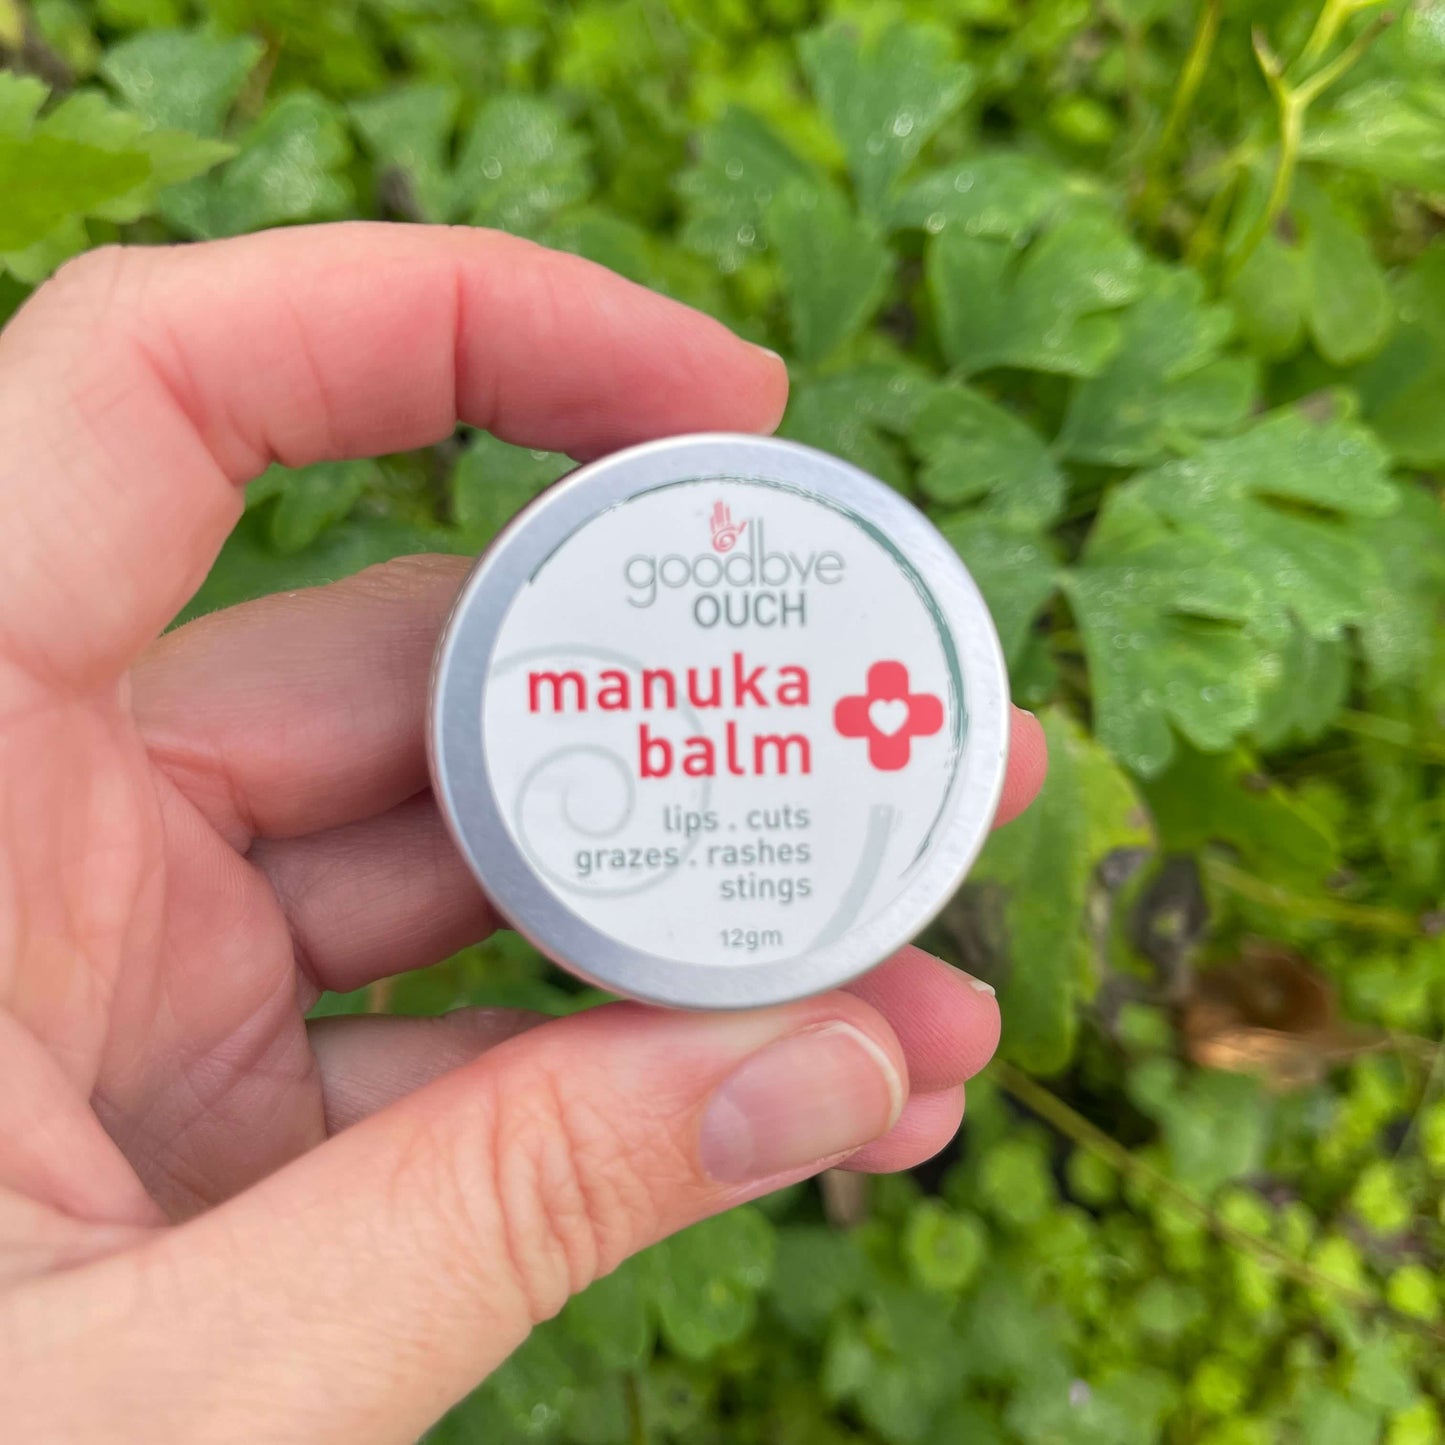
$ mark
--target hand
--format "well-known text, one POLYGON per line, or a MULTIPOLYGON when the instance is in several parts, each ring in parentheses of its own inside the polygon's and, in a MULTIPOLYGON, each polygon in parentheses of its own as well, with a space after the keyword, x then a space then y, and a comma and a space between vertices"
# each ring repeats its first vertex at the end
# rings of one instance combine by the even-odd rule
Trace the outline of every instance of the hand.
MULTIPOLYGON (((770 430, 787 389, 782 364, 705 318, 580 260, 483 232, 347 224, 170 250, 101 250, 65 267, 0 334, 0 1286, 0 1414, 18 1440, 387 1441, 410 1440, 587 1282, 670 1230, 825 1168, 904 1169, 942 1147, 961 1119, 964 1083, 996 1046, 995 1001, 959 973, 910 948, 846 991, 746 1015, 692 1016, 619 1003, 560 1021, 473 1009, 439 1019, 304 1019, 321 988, 346 990, 444 957, 492 927, 487 905, 448 844, 426 786, 421 723, 431 645, 466 564, 449 558, 409 558, 311 592, 272 597, 154 639, 200 582, 242 508, 241 485, 275 459, 292 466, 434 444, 463 420, 521 444, 589 456, 652 436, 699 429, 770 430)), ((1026 804, 1045 766, 1038 724, 1019 714, 1003 815, 1026 804)))

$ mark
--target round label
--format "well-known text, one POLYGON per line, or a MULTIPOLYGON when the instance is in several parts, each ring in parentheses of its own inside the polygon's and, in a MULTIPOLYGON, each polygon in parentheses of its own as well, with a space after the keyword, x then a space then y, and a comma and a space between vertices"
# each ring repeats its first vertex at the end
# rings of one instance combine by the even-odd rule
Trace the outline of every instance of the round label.
POLYGON ((523 857, 559 903, 613 940, 650 954, 706 966, 781 961, 831 945, 887 908, 908 885, 951 811, 968 729, 968 704, 955 641, 926 580, 876 525, 833 501, 789 484, 752 478, 714 477, 655 485, 578 524, 541 562, 517 592, 499 626, 481 702, 481 753, 503 824, 523 857))

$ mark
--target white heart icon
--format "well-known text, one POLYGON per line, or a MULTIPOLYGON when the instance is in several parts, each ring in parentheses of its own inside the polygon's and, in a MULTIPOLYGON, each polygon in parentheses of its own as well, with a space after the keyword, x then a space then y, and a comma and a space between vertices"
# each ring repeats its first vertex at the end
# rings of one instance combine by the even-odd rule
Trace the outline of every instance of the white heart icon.
POLYGON ((891 738, 904 727, 908 719, 910 705, 902 698, 872 700, 869 706, 868 715, 871 726, 878 732, 891 738))

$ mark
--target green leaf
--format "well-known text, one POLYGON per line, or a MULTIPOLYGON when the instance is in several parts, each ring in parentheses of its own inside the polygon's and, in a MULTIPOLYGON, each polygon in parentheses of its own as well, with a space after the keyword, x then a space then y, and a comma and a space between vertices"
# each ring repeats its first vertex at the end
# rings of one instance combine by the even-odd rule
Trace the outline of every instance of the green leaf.
POLYGON ((1085 376, 1097 374, 1119 347, 1121 329, 1113 312, 1139 294, 1144 258, 1112 218, 1090 211, 1067 216, 1023 251, 1004 239, 967 233, 963 228, 947 228, 930 241, 927 269, 941 343, 947 359, 968 374, 1001 366, 1085 376))
POLYGON ((947 515, 937 520, 941 532, 959 554, 985 597, 1010 668, 1015 668, 1023 656, 1034 620, 1059 583, 1059 551, 1045 533, 1035 526, 1010 521, 986 510, 947 515))
POLYGON ((914 1279, 925 1288, 951 1294, 962 1292, 975 1278, 986 1254, 987 1230, 975 1216, 948 1207, 934 1200, 925 1200, 916 1205, 910 1213, 903 1235, 904 1258, 914 1279))
POLYGON ((1231 316, 1225 307, 1205 304, 1203 283, 1194 272, 1152 264, 1146 271, 1140 297, 1121 314, 1119 350, 1100 372, 1076 386, 1059 440, 1062 453, 1077 460, 1121 466, 1151 464, 1192 448, 1200 439, 1232 429, 1248 416, 1257 377, 1255 365, 1247 358, 1220 355, 1231 330, 1231 316))
POLYGON ((1295 210, 1303 225, 1302 253, 1308 322, 1318 348, 1328 361, 1340 366, 1357 362, 1380 349, 1395 321, 1395 310, 1383 272, 1358 224, 1316 187, 1306 184, 1295 187, 1295 210))
POLYGON ((352 120, 383 175, 390 171, 404 176, 418 216, 431 222, 454 219, 453 184, 449 164, 449 146, 460 103, 459 91, 449 84, 418 83, 399 87, 354 103, 348 108, 352 120))
POLYGON ((886 290, 891 267, 883 237, 872 223, 854 214, 836 187, 795 182, 786 185, 767 206, 765 217, 767 233, 777 254, 786 287, 794 349, 801 360, 812 362, 823 359, 856 334, 876 310, 886 290))
POLYGON ((1090 877, 1097 861, 1116 848, 1146 845, 1150 836, 1147 821, 1129 782, 1097 744, 1061 712, 1047 711, 1041 717, 1049 747, 1050 769, 1044 788, 1031 808, 1010 827, 993 834, 970 875, 969 892, 999 897, 1010 971, 1000 995, 1005 1054, 1033 1072, 1048 1073, 1063 1068, 1072 1050, 1080 986, 1077 947, 1090 877))
POLYGON ((1131 1078, 1130 1095, 1141 1109, 1159 1122, 1171 1177, 1184 1188, 1205 1200, 1226 1183, 1256 1171, 1262 1162, 1270 1124, 1270 1107, 1256 1078, 1241 1074, 1191 1070, 1169 1088, 1156 1090, 1131 1087, 1145 1072, 1141 1066, 1131 1078))
POLYGON ((533 497, 572 468, 573 463, 564 455, 511 446, 486 433, 478 433, 461 455, 451 477, 453 515, 467 547, 479 551, 533 497))
POLYGON ((550 247, 583 256, 638 283, 656 289, 667 289, 653 254, 652 237, 635 223, 602 209, 584 206, 571 209, 548 225, 539 235, 541 242, 550 247))
POLYGON ((1402 463, 1424 467, 1445 463, 1445 408, 1439 401, 1445 394, 1445 240, 1436 240, 1404 273, 1393 288, 1401 323, 1380 354, 1364 366, 1354 377, 1367 421, 1402 463))
POLYGON ((866 1262, 853 1236, 830 1227, 804 1225, 781 1228, 776 1235, 776 1261, 768 1289, 770 1306, 791 1329, 804 1336, 818 1337, 829 1319, 837 1315, 846 1303, 863 1295, 867 1286, 866 1262))
POLYGON ((182 130, 209 137, 220 137, 230 108, 265 50, 260 40, 247 36, 227 38, 203 31, 152 30, 129 37, 106 52, 100 69, 130 108, 154 126, 182 130))
POLYGON ((1393 77, 1370 81, 1350 89, 1329 113, 1310 117, 1301 152, 1308 159, 1328 162, 1365 173, 1396 184, 1428 192, 1445 191, 1445 84, 1437 77, 1413 81, 1393 77))
POLYGON ((773 1267, 775 1232, 764 1216, 755 1209, 744 1206, 687 1229, 649 1251, 650 1293, 658 1312, 662 1335, 672 1349, 686 1359, 705 1360, 744 1335, 754 1322, 759 1292, 766 1286, 773 1267))
POLYGON ((313 545, 295 553, 279 553, 271 541, 264 508, 254 508, 232 532, 201 588, 189 603, 180 620, 275 592, 295 590, 339 580, 378 562, 400 556, 428 552, 455 552, 467 550, 455 534, 436 528, 418 527, 395 521, 355 516, 324 529, 313 545))
POLYGON ((587 141, 571 127, 565 115, 556 104, 539 95, 501 95, 484 103, 463 142, 453 181, 453 214, 465 216, 473 225, 488 226, 526 235, 563 208, 586 197, 592 187, 587 141))
POLYGON ((794 154, 765 122, 742 108, 730 107, 718 122, 701 135, 697 164, 682 175, 678 186, 688 216, 681 232, 684 244, 716 261, 723 272, 735 272, 748 259, 766 250, 763 216, 770 201, 792 181, 817 184, 818 174, 794 154))
POLYGON ((984 499, 987 509, 999 519, 1022 527, 1047 525, 1059 518, 1067 483, 1042 438, 1017 415, 971 388, 954 386, 938 388, 917 413, 909 438, 923 461, 918 484, 931 499, 947 505, 984 499))
POLYGON ((968 235, 1018 241, 1034 232, 1068 202, 1073 185, 1066 174, 1042 159, 1015 151, 979 155, 961 163, 927 173, 901 191, 890 212, 894 226, 918 228, 935 235, 949 228, 962 230, 968 235))
POLYGON ((1379 576, 1377 559, 1347 519, 1387 516, 1398 504, 1397 492, 1384 475, 1388 459, 1376 440, 1360 426, 1339 419, 1319 423, 1294 410, 1269 416, 1241 436, 1209 444, 1194 455, 1135 478, 1128 489, 1172 521, 1209 532, 1230 551, 1235 562, 1269 585, 1255 619, 1270 637, 1283 641, 1291 612, 1314 638, 1334 638, 1344 624, 1360 621, 1369 611, 1371 585, 1379 576))
POLYGON ((1445 606, 1445 506, 1437 493, 1420 484, 1399 487, 1400 507, 1384 517, 1361 519, 1355 530, 1379 561, 1366 612, 1359 625, 1366 662, 1373 682, 1382 683, 1407 682, 1424 672, 1441 627, 1442 610, 1445 606))
POLYGON ((141 117, 112 107, 100 94, 74 93, 37 122, 34 118, 45 94, 44 88, 0 72, 0 190, 7 202, 0 214, 0 255, 27 280, 38 280, 48 268, 85 244, 84 220, 91 218, 130 222, 146 212, 166 186, 199 174, 230 153, 229 147, 174 131, 149 128, 141 117))
POLYGON ((780 435, 840 456, 900 490, 908 490, 909 471, 896 437, 907 430, 919 406, 937 385, 933 378, 919 368, 897 363, 869 363, 819 378, 802 378, 793 387, 780 435))
MULTIPOLYGON (((556 1346, 553 1331, 537 1330, 489 1376, 483 1392, 495 1406, 508 1438, 518 1441, 550 1441, 559 1439, 566 1418, 564 1405, 569 1398, 571 1374, 568 1361, 556 1346)), ((488 1431, 482 1438, 497 1438, 488 1431)))
POLYGON ((296 553, 310 546, 326 529, 350 514, 356 503, 378 476, 376 465, 370 461, 321 462, 298 470, 274 466, 248 489, 248 506, 273 495, 278 499, 270 514, 269 538, 280 553, 296 553))
POLYGON ((1305 270, 1299 250, 1272 235, 1263 237, 1241 269, 1228 281, 1228 298, 1233 310, 1236 331, 1251 350, 1268 359, 1287 357, 1297 349, 1304 334, 1306 298, 1305 270))
POLYGON ((1255 759, 1242 749, 1222 756, 1182 748, 1167 771, 1141 785, 1158 829, 1161 848, 1165 853, 1196 854, 1212 842, 1230 845, 1253 870, 1291 880, 1299 885, 1320 885, 1340 863, 1340 842, 1329 822, 1291 792, 1263 776, 1255 759))
POLYGON ((634 1257, 569 1301, 560 1317, 560 1325, 575 1340, 589 1348, 609 1371, 629 1370, 643 1364, 651 1353, 653 1334, 644 1291, 645 1263, 634 1257))
POLYGON ((1064 575, 1063 584, 1078 619, 1092 687, 1096 737, 1130 768, 1148 777, 1166 766, 1174 750, 1171 723, 1203 749, 1223 749, 1255 720, 1264 668, 1262 652, 1237 625, 1259 614, 1260 581, 1215 534, 1199 528, 1169 529, 1136 492, 1128 488, 1111 493, 1099 515, 1078 566, 1064 575))
POLYGON ((293 91, 269 106, 258 122, 242 136, 240 152, 220 176, 168 196, 162 211, 172 223, 198 237, 233 235, 289 222, 328 219, 342 214, 354 203, 354 191, 343 170, 352 153, 340 109, 313 92, 293 91))
MULTIPOLYGON (((1332 723, 1346 702, 1351 672, 1349 646, 1342 640, 1318 640, 1294 623, 1277 657, 1277 674, 1261 694, 1259 717, 1252 732, 1262 748, 1273 749, 1291 742, 1310 743, 1316 741, 1332 723)), ((1392 518, 1361 524, 1367 526, 1381 526, 1392 518)), ((1393 598, 1395 590, 1386 584, 1381 588, 1393 598)), ((1369 628, 1374 620, 1373 614, 1361 626, 1369 628)))
POLYGON ((973 87, 972 69, 954 58, 946 31, 918 25, 897 25, 864 42, 840 24, 810 33, 799 40, 800 57, 813 89, 845 149, 863 210, 882 215, 891 187, 943 123, 957 110, 973 87))
POLYGON ((1330 1445, 1375 1445, 1379 1439, 1380 1413, 1371 1407, 1349 1401, 1334 1393, 1315 1388, 1302 1395, 1298 1416, 1301 1438, 1308 1441, 1328 1441, 1330 1445))

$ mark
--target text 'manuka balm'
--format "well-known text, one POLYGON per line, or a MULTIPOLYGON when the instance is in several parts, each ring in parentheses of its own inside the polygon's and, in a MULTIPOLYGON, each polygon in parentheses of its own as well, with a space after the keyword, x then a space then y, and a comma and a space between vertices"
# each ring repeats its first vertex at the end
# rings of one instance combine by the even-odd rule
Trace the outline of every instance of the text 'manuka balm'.
POLYGON ((947 541, 897 492, 848 464, 807 447, 768 438, 704 434, 645 444, 581 467, 537 498, 499 535, 466 582, 436 652, 429 740, 435 792, 455 839, 499 913, 555 961, 608 989, 655 1002, 696 1008, 761 1006, 827 989, 876 965, 925 926, 955 891, 985 838, 1003 786, 1009 702, 999 641, 978 590, 947 541))

